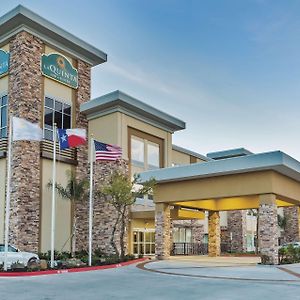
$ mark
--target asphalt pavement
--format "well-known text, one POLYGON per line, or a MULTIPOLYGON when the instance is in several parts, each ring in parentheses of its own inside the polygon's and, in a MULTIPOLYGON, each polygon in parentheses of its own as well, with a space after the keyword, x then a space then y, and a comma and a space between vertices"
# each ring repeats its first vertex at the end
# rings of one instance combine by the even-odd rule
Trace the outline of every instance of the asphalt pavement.
MULTIPOLYGON (((214 299, 222 300, 228 299, 232 300, 269 299, 275 300, 280 299, 299 299, 300 291, 300 278, 285 271, 276 268, 250 265, 234 266, 202 266, 191 260, 187 262, 177 260, 173 261, 166 261, 152 262, 143 266, 149 270, 138 268, 134 265, 113 269, 76 273, 72 273, 34 277, 6 278, 0 278, 0 299, 29 300, 50 300, 54 299, 61 300, 83 300, 98 299, 102 300, 125 299, 159 299, 180 299, 184 300, 195 299, 199 300, 214 299), (213 277, 224 277, 223 279, 213 277)), ((295 273, 300 272, 300 265, 291 265, 290 270, 295 273)))

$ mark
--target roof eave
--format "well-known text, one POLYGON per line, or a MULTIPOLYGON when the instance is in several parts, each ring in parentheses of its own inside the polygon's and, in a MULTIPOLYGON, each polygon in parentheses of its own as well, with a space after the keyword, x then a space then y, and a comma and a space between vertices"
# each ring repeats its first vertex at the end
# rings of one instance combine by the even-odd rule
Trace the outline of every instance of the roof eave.
POLYGON ((13 36, 19 32, 25 30, 41 39, 52 46, 59 48, 77 58, 79 58, 93 66, 103 63, 107 61, 107 54, 80 39, 68 32, 45 19, 21 5, 20 5, 15 8, 0 18, 0 45, 3 44, 13 36))
POLYGON ((80 110, 83 113, 90 119, 96 118, 102 115, 118 111, 134 117, 139 118, 144 121, 148 121, 153 123, 159 126, 163 129, 173 133, 173 132, 185 129, 185 122, 182 121, 165 113, 146 104, 120 91, 116 91, 97 98, 85 103, 81 105, 80 110))
POLYGON ((271 170, 275 171, 300 182, 300 162, 280 151, 274 151, 265 153, 255 154, 247 156, 232 158, 224 160, 216 160, 204 163, 197 163, 189 165, 161 169, 144 172, 140 174, 142 182, 149 180, 153 176, 158 183, 189 180, 208 177, 225 176, 223 175, 237 174, 260 171, 271 170))

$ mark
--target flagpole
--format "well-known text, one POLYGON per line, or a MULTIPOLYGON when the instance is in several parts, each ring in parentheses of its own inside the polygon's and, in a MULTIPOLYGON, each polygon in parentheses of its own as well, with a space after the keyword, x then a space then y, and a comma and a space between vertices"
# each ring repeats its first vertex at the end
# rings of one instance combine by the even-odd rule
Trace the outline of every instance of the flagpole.
POLYGON ((92 236, 93 216, 93 171, 94 151, 94 142, 93 135, 91 135, 91 137, 90 142, 91 140, 90 147, 90 182, 89 201, 89 266, 93 265, 92 264, 92 236))
POLYGON ((50 264, 51 268, 54 268, 54 262, 55 236, 55 224, 56 202, 55 198, 56 178, 56 150, 57 130, 57 126, 55 122, 53 125, 53 160, 52 179, 52 198, 51 217, 51 262, 50 264))
POLYGON ((9 230, 10 209, 10 201, 11 191, 10 187, 11 179, 11 167, 12 141, 13 127, 12 129, 13 123, 13 118, 11 113, 10 116, 9 131, 8 146, 7 167, 7 176, 6 193, 5 224, 5 235, 4 240, 5 238, 5 247, 4 252, 5 250, 4 261, 4 270, 7 271, 7 258, 8 250, 9 230))

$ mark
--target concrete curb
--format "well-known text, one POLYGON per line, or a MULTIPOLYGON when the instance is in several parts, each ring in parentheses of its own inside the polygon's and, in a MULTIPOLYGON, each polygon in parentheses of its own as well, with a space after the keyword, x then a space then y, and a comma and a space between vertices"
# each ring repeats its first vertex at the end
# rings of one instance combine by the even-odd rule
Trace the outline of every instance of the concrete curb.
POLYGON ((117 268, 141 262, 142 262, 149 259, 147 258, 139 258, 141 259, 130 260, 132 261, 123 262, 116 264, 109 265, 95 266, 90 267, 74 268, 69 269, 51 270, 40 271, 26 272, 0 272, 0 277, 23 277, 34 276, 51 275, 56 274, 75 273, 101 270, 108 269, 117 268))

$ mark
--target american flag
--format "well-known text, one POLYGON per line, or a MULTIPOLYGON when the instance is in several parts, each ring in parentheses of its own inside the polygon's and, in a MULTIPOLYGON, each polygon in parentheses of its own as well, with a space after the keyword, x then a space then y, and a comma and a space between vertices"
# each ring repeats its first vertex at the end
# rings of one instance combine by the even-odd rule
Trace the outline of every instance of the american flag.
POLYGON ((114 145, 107 144, 99 142, 94 140, 95 150, 95 160, 98 161, 96 160, 114 161, 122 157, 122 148, 118 146, 114 145))

